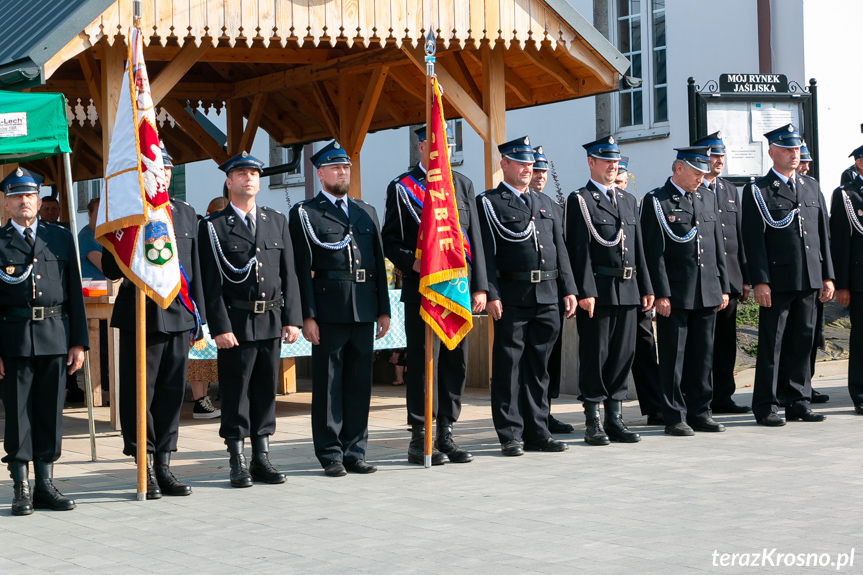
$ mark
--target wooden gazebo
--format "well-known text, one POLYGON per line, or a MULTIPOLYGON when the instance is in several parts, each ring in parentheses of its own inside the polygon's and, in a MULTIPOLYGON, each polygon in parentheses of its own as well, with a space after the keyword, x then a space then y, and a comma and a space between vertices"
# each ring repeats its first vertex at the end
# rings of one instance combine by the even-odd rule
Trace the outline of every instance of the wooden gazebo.
MULTIPOLYGON (((360 151, 367 132, 424 122, 425 99, 422 45, 427 26, 433 26, 438 38, 437 72, 447 101, 447 115, 463 118, 485 141, 486 187, 494 186, 499 166, 496 146, 505 138, 505 111, 613 91, 630 63, 564 0, 143 0, 142 26, 147 44, 144 51, 165 145, 178 164, 209 158, 218 163, 243 150, 249 150, 260 127, 281 145, 336 138, 353 157, 352 190, 359 193, 360 151), (195 117, 197 111, 214 109, 227 115, 227 146, 222 146, 195 117)), ((82 28, 66 22, 46 32, 56 48, 33 50, 25 63, 38 67, 42 85, 27 89, 64 93, 69 105, 74 181, 103 176, 126 50, 125 36, 132 22, 132 0, 116 0, 82 28)), ((47 183, 61 182, 58 167, 45 159, 30 166, 47 176, 47 183)), ((4 63, 0 57, 0 77, 8 77, 16 62, 4 63)), ((101 10, 106 0, 80 0, 81 10, 96 5, 101 10)))

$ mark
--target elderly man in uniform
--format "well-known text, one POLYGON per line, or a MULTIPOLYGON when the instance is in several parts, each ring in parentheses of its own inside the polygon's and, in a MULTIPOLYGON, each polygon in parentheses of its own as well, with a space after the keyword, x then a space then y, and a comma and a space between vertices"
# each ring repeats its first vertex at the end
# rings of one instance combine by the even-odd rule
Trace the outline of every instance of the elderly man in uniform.
MULTIPOLYGON (((178 294, 165 310, 147 297, 146 312, 147 482, 146 499, 159 499, 163 495, 186 496, 191 494, 191 487, 178 481, 169 468, 171 453, 177 450, 179 419, 185 391, 188 354, 191 340, 203 337, 199 326, 205 319, 197 244, 197 217, 194 209, 182 200, 171 199, 171 213, 180 265, 188 281, 189 295, 194 303, 188 309, 178 294)), ((104 249, 101 256, 102 268, 107 278, 113 280, 122 279, 110 325, 120 331, 119 363, 120 371, 119 414, 124 443, 123 453, 134 458, 137 452, 136 416, 137 412, 136 375, 136 325, 141 319, 131 312, 135 305, 135 287, 109 250, 104 249)), ((166 180, 165 185, 169 188, 173 165, 167 152, 162 148, 166 180)))
POLYGON ((787 420, 822 421, 827 417, 811 410, 811 378, 809 360, 815 334, 816 300, 829 301, 833 295, 833 269, 828 237, 828 218, 825 201, 816 181, 795 174, 800 158, 801 136, 793 125, 788 124, 765 134, 773 166, 765 176, 747 185, 743 193, 743 235, 749 273, 756 302, 761 306, 759 316, 758 350, 753 395, 753 412, 758 424, 774 427, 785 425, 786 421, 778 413, 777 382, 781 365, 788 378, 785 394, 787 420))
MULTIPOLYGON (((849 346, 848 379, 848 388, 857 415, 863 415, 863 340, 860 335, 863 331, 863 267, 857 265, 859 254, 863 253, 863 224, 860 219, 863 215, 863 177, 858 175, 851 182, 841 185, 833 192, 830 215, 830 232, 832 261, 835 272, 836 301, 850 310, 851 328, 849 346)), ((854 150, 851 155, 859 168, 863 168, 863 145, 854 150)))
POLYGON ((492 354, 491 397, 493 422, 505 456, 520 456, 526 451, 560 452, 567 449, 566 444, 551 437, 548 427, 548 360, 560 327, 559 303, 562 298, 566 319, 575 313, 577 293, 563 237, 563 222, 548 196, 530 191, 534 154, 527 136, 499 145, 503 180, 497 187, 479 195, 477 205, 484 215, 480 219, 489 285, 488 311, 494 322, 494 340, 492 354))
POLYGON ((374 338, 379 339, 388 332, 390 311, 385 264, 377 214, 371 205, 348 197, 351 160, 337 142, 332 142, 310 158, 323 189, 315 198, 297 204, 291 211, 289 219, 302 304, 303 334, 312 344, 312 432, 316 456, 329 477, 345 476, 347 471, 364 474, 373 473, 378 469, 365 461, 372 382, 374 338))
POLYGON ((613 137, 607 136, 582 146, 586 149, 590 178, 586 186, 568 196, 566 210, 566 242, 579 296, 578 304, 581 309, 576 318, 579 334, 579 399, 583 402, 586 422, 585 441, 592 445, 607 445, 612 441, 631 443, 640 441, 641 437, 627 428, 622 417, 622 403, 626 396, 626 381, 635 355, 637 311, 645 312, 652 308, 654 298, 647 268, 638 217, 637 201, 634 196, 614 186, 618 173, 619 149, 613 137), (600 418, 600 403, 605 405, 605 423, 600 418))
MULTIPOLYGON (((561 381, 562 357, 563 307, 562 301, 559 310, 561 314, 561 327, 555 340, 549 360, 548 369, 549 376, 548 397, 549 412, 548 425, 549 432, 553 434, 566 434, 574 432, 574 427, 570 424, 560 421, 551 414, 551 400, 559 397, 561 381)), ((532 150, 534 155, 533 174, 531 178, 530 189, 535 192, 542 193, 547 182, 548 168, 549 164, 548 159, 543 152, 542 146, 538 146, 532 150)), ((552 206, 557 212, 559 217, 563 222, 564 207, 552 199, 552 206)))
POLYGON ((672 174, 663 187, 655 189, 645 196, 641 214, 642 231, 650 277, 655 293, 660 377, 665 403, 664 413, 665 433, 674 436, 693 436, 695 430, 707 432, 723 432, 726 428, 712 418, 711 406, 712 396, 711 375, 716 314, 728 305, 729 284, 716 197, 700 189, 704 174, 709 173, 708 147, 676 148, 677 156, 672 166, 672 174))
POLYGON ((299 291, 287 218, 276 210, 255 204, 264 163, 243 151, 220 166, 225 173, 231 201, 227 207, 204 218, 199 226, 199 248, 209 330, 216 343, 222 414, 220 435, 225 441, 230 457, 230 480, 233 487, 249 487, 256 481, 274 484, 285 483, 285 475, 276 470, 268 459, 269 437, 275 430, 275 403, 281 342, 293 343, 297 340, 302 320, 299 291), (252 440, 252 462, 247 468, 244 452, 244 440, 247 436, 252 440))
POLYGON ((0 391, 5 411, 4 458, 13 480, 12 515, 31 515, 34 509, 70 510, 75 508, 75 502, 61 494, 52 483, 54 462, 61 456, 62 412, 66 375, 80 368, 89 342, 81 283, 73 241, 69 231, 54 225, 39 223, 37 217, 39 184, 43 178, 19 167, 0 183, 0 189, 5 195, 5 208, 10 220, 0 231, 0 319, 4 328, 0 331, 0 391), (35 488, 31 495, 28 466, 32 460, 35 476, 35 488))
POLYGON ((738 303, 748 300, 750 289, 743 244, 741 220, 742 211, 736 186, 719 176, 724 168, 726 151, 721 132, 718 131, 697 140, 693 146, 708 146, 710 160, 708 173, 703 176, 702 186, 715 195, 725 249, 724 250, 729 282, 729 305, 717 313, 714 340, 714 356, 712 373, 713 383, 713 397, 711 408, 714 414, 737 414, 750 412, 750 408, 736 403, 732 397, 736 390, 734 371, 737 354, 736 316, 738 303))
MULTIPOLYGON (((425 153, 426 145, 426 128, 416 129, 421 163, 393 180, 387 188, 385 220, 382 232, 385 254, 401 272, 403 280, 402 295, 405 311, 405 327, 407 342, 406 400, 411 436, 407 461, 417 464, 424 464, 424 438, 425 324, 420 315, 421 297, 419 293, 420 262, 415 256, 426 181, 425 153)), ((448 460, 454 463, 467 463, 473 460, 473 455, 453 442, 453 424, 457 421, 461 411, 461 398, 465 387, 469 336, 465 337, 453 351, 441 346, 439 338, 433 335, 435 370, 433 414, 437 419, 437 434, 432 461, 433 465, 442 465, 448 460)), ((475 207, 475 195, 472 182, 460 173, 451 171, 462 233, 466 241, 467 267, 473 313, 480 313, 485 309, 488 286, 482 242, 475 207)), ((452 132, 447 128, 447 140, 452 145, 454 141, 452 132)))

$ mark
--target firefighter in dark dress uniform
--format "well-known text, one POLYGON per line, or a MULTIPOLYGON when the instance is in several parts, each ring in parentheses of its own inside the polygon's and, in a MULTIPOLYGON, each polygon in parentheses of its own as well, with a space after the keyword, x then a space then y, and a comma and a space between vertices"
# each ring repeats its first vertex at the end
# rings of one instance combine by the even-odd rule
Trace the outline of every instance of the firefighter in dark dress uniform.
POLYGON ((382 337, 388 332, 390 311, 386 271, 378 220, 375 209, 367 203, 348 197, 351 160, 337 142, 332 142, 311 157, 323 189, 316 197, 298 204, 291 210, 289 220, 302 304, 303 334, 312 344, 312 433, 316 456, 328 476, 344 476, 347 472, 374 473, 378 468, 365 462, 374 354, 374 340, 382 337))
POLYGON ((736 404, 732 397, 736 389, 734 370, 737 354, 737 342, 736 325, 737 303, 747 301, 750 289, 742 236, 742 212, 739 194, 735 185, 719 176, 724 166, 726 151, 721 132, 717 131, 696 141, 693 146, 708 146, 710 159, 709 171, 703 178, 702 186, 715 195, 721 230, 725 245, 726 264, 729 281, 729 305, 717 313, 714 340, 714 360, 712 372, 713 384, 713 399, 711 405, 712 412, 737 414, 750 412, 750 407, 736 404))
POLYGON ((219 167, 227 174, 226 184, 232 200, 227 207, 204 218, 199 227, 199 252, 209 330, 218 348, 217 360, 222 404, 220 436, 224 438, 230 457, 230 478, 232 487, 249 487, 253 482, 284 483, 285 476, 274 468, 268 459, 269 437, 275 430, 275 403, 281 342, 293 343, 297 340, 302 322, 301 305, 287 218, 277 210, 255 205, 263 163, 243 151, 219 167), (244 452, 244 440, 250 436, 252 447, 252 464, 247 467, 244 452))
MULTIPOLYGON (((420 315, 419 273, 420 261, 415 257, 426 179, 426 170, 422 163, 393 180, 387 188, 385 220, 382 231, 385 255, 402 273, 403 283, 401 300, 404 304, 407 348, 406 402, 411 435, 408 456, 409 463, 424 464, 423 442, 424 438, 425 324, 420 315)), ((456 444, 452 439, 453 427, 461 412, 461 398, 465 389, 469 333, 453 351, 441 346, 439 338, 433 334, 435 393, 432 413, 437 419, 437 435, 432 460, 433 465, 443 465, 447 459, 454 463, 466 463, 473 460, 473 455, 456 444)), ((466 241, 468 280, 471 292, 472 313, 481 313, 485 308, 488 286, 484 256, 475 203, 473 183, 459 172, 451 171, 459 214, 459 221, 466 241)), ((416 131, 419 141, 418 146, 421 158, 425 157, 426 131, 424 126, 416 131)), ((454 141, 452 133, 447 129, 447 140, 451 145, 454 141)))
POLYGON ((642 230, 651 282, 656 296, 657 328, 660 379, 665 403, 664 411, 665 433, 674 436, 693 436, 695 430, 709 432, 723 432, 725 427, 713 419, 710 407, 712 392, 710 375, 713 363, 713 344, 716 313, 727 306, 729 291, 722 234, 715 197, 700 189, 703 177, 709 170, 708 147, 677 148, 677 157, 672 166, 672 174, 663 187, 654 190, 644 197, 641 213, 642 230))
MULTIPOLYGON (((863 415, 863 335, 863 264, 863 190, 863 178, 857 174, 850 182, 841 185, 833 192, 830 215, 830 228, 831 252, 835 275, 836 301, 842 305, 849 308, 851 323, 848 370, 848 389, 857 415, 863 415)), ((863 167, 863 145, 854 150, 851 155, 858 169, 863 167)))
POLYGON ((580 310, 576 318, 579 334, 579 399, 583 401, 586 421, 585 442, 594 445, 607 445, 612 441, 631 443, 640 441, 640 434, 629 431, 622 419, 622 404, 627 392, 626 381, 635 355, 637 312, 639 308, 644 312, 652 308, 654 299, 643 248, 636 198, 629 193, 616 188, 614 184, 618 171, 619 149, 613 137, 608 136, 584 145, 591 177, 586 186, 568 196, 566 208, 566 244, 578 291, 580 310), (600 418, 600 402, 605 405, 605 425, 600 418))
POLYGON ((492 354, 491 397, 493 421, 505 456, 521 456, 525 450, 559 452, 567 449, 566 444, 551 437, 548 428, 548 360, 560 327, 559 300, 563 300, 566 319, 575 313, 577 293, 563 237, 563 224, 550 198, 529 190, 534 156, 528 137, 521 137, 499 146, 503 180, 497 187, 483 193, 477 198, 489 286, 488 311, 494 322, 494 340, 492 354))
POLYGON ((828 218, 825 201, 816 180, 798 176, 795 170, 800 160, 801 135, 790 123, 766 134, 773 166, 765 176, 747 185, 743 193, 743 235, 748 269, 756 302, 760 304, 758 346, 752 408, 757 423, 773 427, 785 425, 785 420, 777 414, 779 403, 776 391, 780 364, 788 375, 785 393, 787 420, 824 421, 825 416, 810 410, 811 388, 810 355, 814 341, 817 300, 828 301, 833 297, 833 270, 828 235, 828 218))
POLYGON ((40 177, 20 167, 0 182, 0 189, 5 195, 5 208, 10 220, 0 230, 0 317, 3 327, 0 331, 0 387, 5 413, 4 458, 13 480, 12 515, 31 515, 34 509, 70 510, 75 508, 75 502, 61 494, 53 484, 53 467, 61 452, 63 407, 66 375, 75 372, 83 363, 85 349, 89 346, 87 325, 76 251, 69 231, 57 225, 41 223, 37 220, 40 177), (35 487, 31 495, 28 465, 32 460, 35 476, 35 487))
MULTIPOLYGON (((147 488, 146 499, 159 499, 163 495, 182 496, 191 495, 191 487, 180 482, 169 469, 171 453, 177 450, 179 419, 185 392, 189 348, 192 338, 203 338, 200 325, 205 319, 197 244, 197 217, 193 208, 185 202, 173 198, 170 203, 177 251, 182 269, 188 281, 189 295, 194 303, 191 309, 187 308, 178 294, 165 310, 147 297, 146 306, 147 488)), ((107 279, 114 280, 123 279, 115 303, 110 326, 120 330, 119 363, 119 414, 124 443, 124 454, 135 458, 137 452, 136 325, 140 318, 129 311, 134 309, 136 287, 124 275, 110 251, 102 250, 102 268, 107 279)), ((162 155, 165 168, 166 186, 170 186, 173 163, 163 147, 162 155)))
MULTIPOLYGON (((559 307, 561 315, 561 326, 551 352, 548 368, 549 376, 548 399, 549 408, 548 429, 551 434, 566 434, 574 432, 574 428, 571 424, 560 421, 551 414, 551 400, 559 397, 561 383, 562 361, 562 341, 564 308, 561 300, 559 307)), ((547 156, 543 153, 542 146, 537 146, 533 151, 534 155, 533 174, 531 179, 530 188, 533 192, 542 193, 547 182, 548 170, 549 165, 547 156)), ((558 203, 556 199, 552 199, 552 205, 563 222, 564 207, 558 203)))

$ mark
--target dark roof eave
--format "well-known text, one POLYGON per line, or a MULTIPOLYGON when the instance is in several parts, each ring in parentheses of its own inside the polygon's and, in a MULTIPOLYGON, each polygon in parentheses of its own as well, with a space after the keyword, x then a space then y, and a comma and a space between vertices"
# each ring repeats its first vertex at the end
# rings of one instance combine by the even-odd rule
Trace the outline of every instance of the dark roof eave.
POLYGON ((38 86, 44 84, 45 80, 43 76, 43 68, 35 64, 31 59, 27 58, 28 59, 20 60, 1 66, 0 67, 0 89, 17 91, 38 86))

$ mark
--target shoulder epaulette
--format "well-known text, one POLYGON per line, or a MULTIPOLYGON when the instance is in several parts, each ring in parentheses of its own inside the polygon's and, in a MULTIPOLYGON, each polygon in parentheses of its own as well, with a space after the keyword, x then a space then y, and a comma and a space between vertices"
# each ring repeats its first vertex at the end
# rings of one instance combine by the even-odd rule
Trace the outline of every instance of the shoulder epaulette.
POLYGON ((265 211, 273 212, 281 215, 283 213, 278 210, 265 206, 261 206, 261 209, 265 211))

